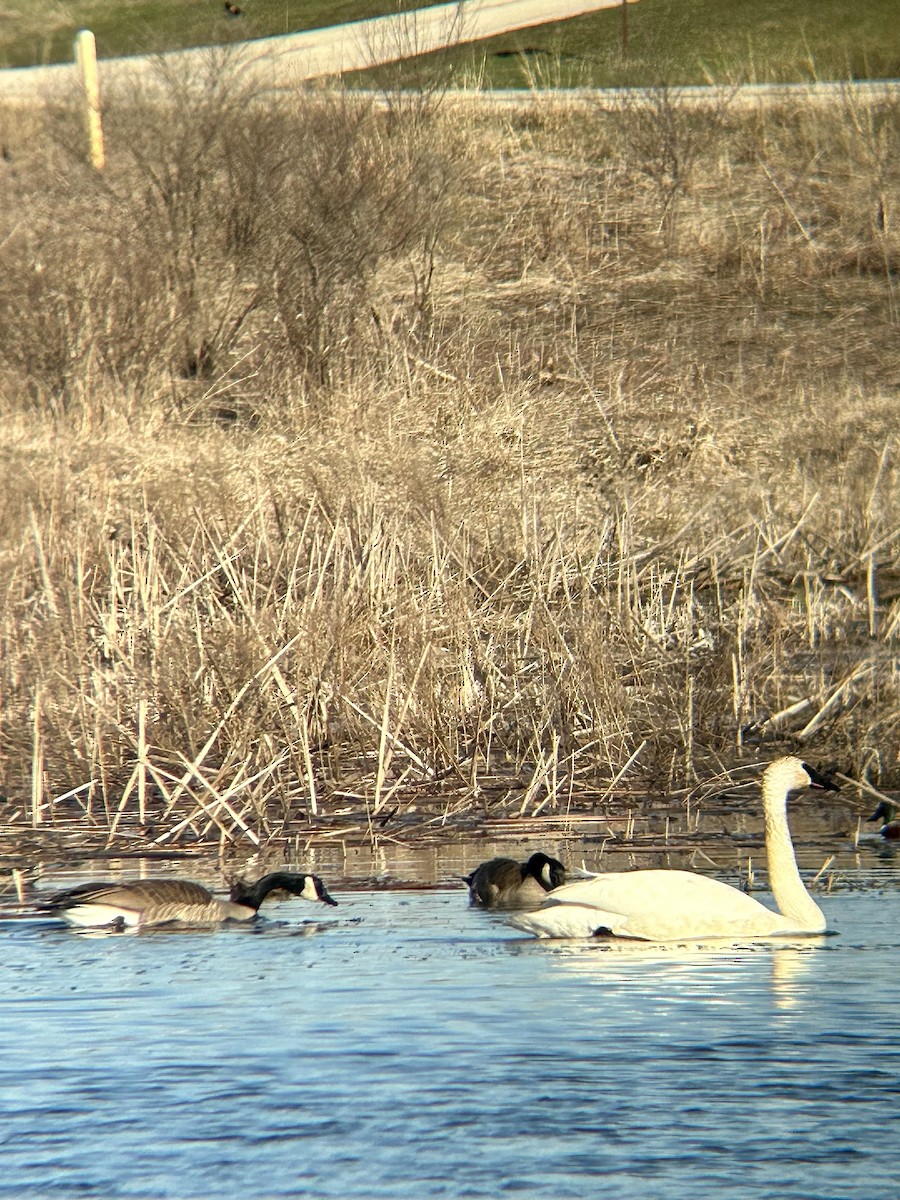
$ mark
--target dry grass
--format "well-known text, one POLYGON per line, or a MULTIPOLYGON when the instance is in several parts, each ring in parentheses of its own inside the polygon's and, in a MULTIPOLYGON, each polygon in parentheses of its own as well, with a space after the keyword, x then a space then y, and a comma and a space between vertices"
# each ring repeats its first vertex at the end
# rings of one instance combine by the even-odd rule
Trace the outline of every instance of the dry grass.
POLYGON ((48 828, 163 845, 336 836, 388 837, 504 816, 560 819, 625 789, 684 789, 789 748, 883 787, 900 785, 900 533, 896 457, 898 354, 898 116, 896 103, 750 108, 728 93, 694 108, 664 91, 609 107, 538 96, 514 110, 472 100, 306 96, 277 106, 253 104, 219 61, 200 99, 172 90, 165 111, 122 96, 108 104, 109 172, 96 180, 78 152, 78 123, 64 104, 10 145, 0 178, 2 489, 0 508, 0 781, 5 829, 48 828))

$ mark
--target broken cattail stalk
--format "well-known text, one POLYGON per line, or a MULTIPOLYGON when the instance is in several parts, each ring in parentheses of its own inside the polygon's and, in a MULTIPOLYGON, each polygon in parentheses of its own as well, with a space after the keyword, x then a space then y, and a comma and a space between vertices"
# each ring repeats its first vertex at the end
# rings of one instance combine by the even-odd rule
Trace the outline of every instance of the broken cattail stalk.
POLYGON ((32 826, 36 827, 42 824, 43 783, 44 763, 43 747, 41 727, 41 692, 39 687, 35 693, 33 710, 32 733, 31 794, 31 810, 32 826))
POLYGON ((880 802, 884 802, 890 805, 895 804, 894 800, 865 781, 857 780, 847 776, 840 772, 835 772, 834 777, 842 782, 852 786, 858 790, 869 795, 880 802))
POLYGON ((852 672, 834 688, 823 705, 812 719, 796 736, 801 741, 806 740, 818 729, 828 716, 842 704, 855 683, 874 671, 874 664, 869 662, 864 664, 852 672))
POLYGON ((609 796, 621 780, 634 764, 649 744, 648 740, 644 739, 638 747, 630 756, 626 762, 616 775, 602 794, 597 802, 598 805, 603 803, 609 796))
POLYGON ((146 819, 147 773, 146 769, 147 757, 146 728, 147 702, 145 698, 141 698, 138 703, 138 740, 137 747, 138 769, 138 815, 141 826, 145 825, 146 819))
POLYGON ((813 883, 817 882, 833 863, 835 859, 835 855, 831 854, 825 861, 822 866, 813 878, 812 881, 813 883))
POLYGON ((866 576, 869 626, 869 636, 875 638, 877 631, 877 613, 878 607, 877 594, 876 563, 874 554, 870 554, 868 558, 866 576))
POLYGON ((305 719, 300 719, 298 725, 304 766, 306 771, 310 810, 312 816, 318 816, 318 808, 315 775, 311 752, 308 727, 305 719))

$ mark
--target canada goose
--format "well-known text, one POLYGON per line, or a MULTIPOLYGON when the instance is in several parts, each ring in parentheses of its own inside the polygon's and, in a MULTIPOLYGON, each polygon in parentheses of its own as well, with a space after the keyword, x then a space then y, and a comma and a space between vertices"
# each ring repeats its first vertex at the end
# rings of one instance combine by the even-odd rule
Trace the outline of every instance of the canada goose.
POLYGON ((774 760, 763 772, 761 783, 769 880, 779 912, 769 909, 742 891, 716 880, 690 872, 663 869, 601 874, 566 885, 548 896, 540 909, 512 917, 510 923, 539 937, 578 937, 601 936, 659 942, 687 939, 728 938, 739 939, 822 933, 826 928, 825 917, 804 886, 799 873, 787 821, 787 798, 789 793, 810 788, 838 791, 836 785, 794 756, 774 760))
POLYGON ((873 822, 878 821, 882 822, 881 827, 878 831, 883 838, 893 840, 900 839, 900 821, 897 817, 898 805, 889 800, 882 800, 878 805, 875 811, 867 820, 873 822))
POLYGON ((187 880, 173 879, 91 882, 52 895, 38 904, 40 910, 60 917, 71 925, 82 927, 112 927, 121 929, 178 923, 190 925, 213 926, 229 920, 248 921, 256 917, 259 907, 272 890, 281 889, 308 900, 337 905, 316 875, 274 871, 252 884, 239 880, 232 885, 229 901, 218 899, 202 885, 187 880))
POLYGON ((511 858, 499 857, 483 863, 465 879, 469 889, 471 903, 491 908, 504 908, 527 907, 539 902, 547 892, 565 882, 565 867, 560 861, 539 852, 532 855, 526 863, 520 863, 511 858))

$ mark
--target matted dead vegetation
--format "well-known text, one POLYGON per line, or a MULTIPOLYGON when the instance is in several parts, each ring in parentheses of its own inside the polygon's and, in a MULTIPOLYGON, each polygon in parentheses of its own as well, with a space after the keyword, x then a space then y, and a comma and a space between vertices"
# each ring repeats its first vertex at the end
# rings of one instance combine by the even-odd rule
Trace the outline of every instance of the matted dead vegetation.
POLYGON ((900 531, 897 474, 900 113, 896 101, 748 104, 726 90, 691 106, 665 89, 611 102, 540 95, 500 108, 487 99, 309 94, 261 105, 219 59, 200 95, 171 84, 164 104, 107 98, 108 172, 92 176, 75 115, 63 104, 44 115, 0 114, 9 160, 0 165, 0 396, 4 485, 0 505, 0 782, 4 836, 46 831, 117 845, 257 844, 322 837, 399 838, 515 820, 523 832, 665 789, 692 805, 775 752, 791 748, 881 788, 900 786, 900 531))

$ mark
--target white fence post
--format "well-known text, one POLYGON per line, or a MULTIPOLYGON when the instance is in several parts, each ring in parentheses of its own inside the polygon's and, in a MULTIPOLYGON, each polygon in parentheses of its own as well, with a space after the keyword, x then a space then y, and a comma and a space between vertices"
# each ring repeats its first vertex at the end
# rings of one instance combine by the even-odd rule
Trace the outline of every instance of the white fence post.
POLYGON ((90 30, 81 30, 75 36, 75 58, 84 91, 87 130, 91 162, 97 171, 103 171, 105 164, 105 158, 100 106, 95 36, 90 30))

